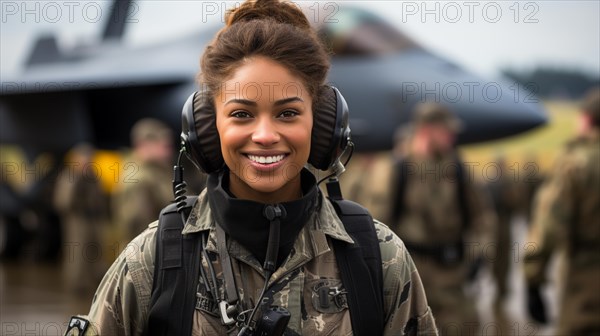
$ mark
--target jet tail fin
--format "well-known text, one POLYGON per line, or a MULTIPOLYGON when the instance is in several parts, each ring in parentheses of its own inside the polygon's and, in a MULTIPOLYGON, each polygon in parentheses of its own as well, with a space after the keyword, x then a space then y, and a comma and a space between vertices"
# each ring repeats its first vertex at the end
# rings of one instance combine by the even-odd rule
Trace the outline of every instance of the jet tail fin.
POLYGON ((114 39, 120 39, 124 33, 127 19, 132 2, 132 0, 115 0, 111 6, 110 15, 107 21, 102 37, 103 40, 114 39))
POLYGON ((53 62, 61 59, 61 53, 58 47, 55 36, 42 36, 37 40, 31 53, 26 63, 26 66, 38 64, 47 63, 53 62))

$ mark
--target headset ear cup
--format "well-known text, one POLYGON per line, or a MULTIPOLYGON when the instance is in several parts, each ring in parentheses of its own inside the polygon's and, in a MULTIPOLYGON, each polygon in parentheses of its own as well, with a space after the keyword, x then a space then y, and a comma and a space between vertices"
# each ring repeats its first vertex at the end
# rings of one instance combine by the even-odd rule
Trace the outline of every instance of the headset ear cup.
MULTIPOLYGON (((313 127, 311 137, 311 149, 308 162, 317 169, 327 170, 344 151, 350 138, 350 129, 348 123, 349 112, 344 98, 336 88, 324 85, 320 90, 318 99, 314 107, 313 127)), ((182 112, 182 130, 181 139, 193 163, 200 169, 208 174, 223 168, 225 164, 222 156, 219 136, 216 126, 216 113, 213 101, 206 92, 196 92, 187 99, 182 112)))
POLYGON ((182 113, 182 133, 181 137, 185 147, 186 151, 197 168, 208 174, 216 171, 220 169, 224 166, 224 162, 221 151, 219 135, 216 126, 216 112, 212 100, 206 92, 196 92, 189 97, 184 106, 182 113))
POLYGON ((344 98, 336 88, 329 86, 323 86, 320 91, 318 98, 314 108, 313 128, 311 138, 311 150, 309 158, 309 163, 316 168, 322 170, 327 170, 343 152, 347 146, 350 135, 350 129, 348 123, 348 108, 344 98))

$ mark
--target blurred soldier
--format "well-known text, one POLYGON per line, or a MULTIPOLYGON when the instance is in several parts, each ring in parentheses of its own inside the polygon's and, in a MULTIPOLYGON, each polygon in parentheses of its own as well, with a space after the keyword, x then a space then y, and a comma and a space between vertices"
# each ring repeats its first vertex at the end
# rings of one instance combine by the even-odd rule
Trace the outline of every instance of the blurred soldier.
POLYGON ((497 223, 494 233, 497 253, 492 263, 492 274, 496 283, 497 292, 493 305, 496 321, 507 327, 511 325, 503 309, 503 305, 508 296, 508 278, 511 262, 511 246, 512 228, 511 224, 515 217, 522 215, 529 224, 530 220, 530 210, 535 191, 539 186, 543 178, 535 159, 532 155, 523 165, 516 163, 509 165, 501 155, 496 160, 496 164, 501 173, 497 179, 491 180, 487 183, 497 216, 497 223))
POLYGON ((344 197, 360 204, 367 208, 370 212, 373 218, 379 219, 386 215, 387 203, 388 198, 386 194, 388 188, 389 180, 385 176, 389 176, 390 166, 387 156, 383 156, 378 153, 360 153, 352 155, 352 164, 349 164, 346 172, 340 177, 342 192, 344 197))
POLYGON ((509 173, 509 168, 502 156, 496 159, 496 163, 501 172, 499 178, 489 181, 487 185, 489 189, 498 220, 496 227, 495 234, 498 253, 492 265, 492 272, 496 281, 496 297, 494 303, 494 311, 497 321, 504 319, 504 315, 501 307, 508 294, 508 272, 510 268, 510 240, 511 234, 510 225, 517 208, 518 193, 517 182, 514 175, 509 173))
POLYGON ((374 218, 380 219, 384 220, 390 213, 390 180, 392 172, 393 163, 403 157, 407 152, 406 148, 410 138, 411 127, 405 125, 398 128, 394 134, 394 146, 391 156, 389 152, 375 153, 358 153, 353 155, 351 163, 347 168, 347 171, 340 177, 343 195, 349 199, 358 203, 366 207, 374 218))
POLYGON ((454 146, 456 133, 461 129, 461 124, 444 106, 425 102, 416 107, 411 138, 406 148, 409 152, 395 164, 395 189, 392 194, 390 226, 402 239, 415 261, 417 268, 421 274, 424 286, 441 335, 470 335, 476 333, 479 322, 474 300, 464 292, 464 287, 474 275, 473 268, 474 261, 479 259, 476 252, 489 241, 491 234, 489 227, 493 225, 494 215, 481 191, 475 184, 463 162, 459 158, 454 146))
POLYGON ((92 161, 93 149, 89 144, 80 144, 72 149, 67 156, 66 167, 59 176, 55 186, 54 199, 54 205, 64 225, 64 269, 67 286, 77 292, 83 292, 96 287, 107 267, 103 264, 101 243, 100 238, 108 217, 108 201, 107 196, 101 188, 99 177, 99 171, 92 161))
POLYGON ((547 265, 552 254, 559 250, 565 256, 562 283, 557 335, 600 335, 600 192, 600 105, 600 88, 596 88, 587 95, 579 118, 578 137, 569 143, 559 157, 551 174, 537 194, 529 240, 535 243, 535 249, 528 250, 525 259, 525 273, 528 286, 528 307, 532 317, 542 323, 546 322, 546 318, 543 301, 540 294, 540 286, 544 284, 547 265))
POLYGON ((523 214, 528 224, 530 224, 531 220, 534 200, 536 193, 544 182, 545 176, 541 171, 539 167, 538 160, 530 153, 526 159, 522 167, 523 173, 519 175, 518 184, 518 192, 516 192, 518 201, 516 203, 519 212, 523 214))
POLYGON ((131 130, 131 140, 133 147, 131 155, 125 162, 123 166, 126 172, 120 180, 112 205, 115 223, 119 232, 120 248, 140 233, 153 221, 158 217, 160 211, 174 199, 172 187, 173 148, 172 131, 163 123, 154 119, 147 118, 138 121, 131 130))

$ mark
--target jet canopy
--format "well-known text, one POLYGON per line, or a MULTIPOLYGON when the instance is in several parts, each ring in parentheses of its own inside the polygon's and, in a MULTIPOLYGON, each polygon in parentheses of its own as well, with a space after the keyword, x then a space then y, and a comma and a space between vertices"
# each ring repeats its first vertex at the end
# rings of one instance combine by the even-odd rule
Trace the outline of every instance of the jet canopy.
POLYGON ((335 13, 323 19, 323 23, 318 29, 325 42, 337 56, 358 56, 381 55, 403 51, 410 49, 422 49, 419 45, 383 19, 365 10, 354 7, 339 7, 335 13))

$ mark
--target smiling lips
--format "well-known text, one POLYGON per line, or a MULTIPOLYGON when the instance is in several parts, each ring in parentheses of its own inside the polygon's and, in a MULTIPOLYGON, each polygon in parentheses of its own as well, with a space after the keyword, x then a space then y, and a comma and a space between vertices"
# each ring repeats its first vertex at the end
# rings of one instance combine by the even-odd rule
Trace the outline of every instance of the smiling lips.
POLYGON ((284 159, 286 155, 282 154, 278 155, 263 156, 257 155, 247 155, 248 158, 252 161, 256 163, 268 165, 269 164, 273 164, 279 162, 284 159))

